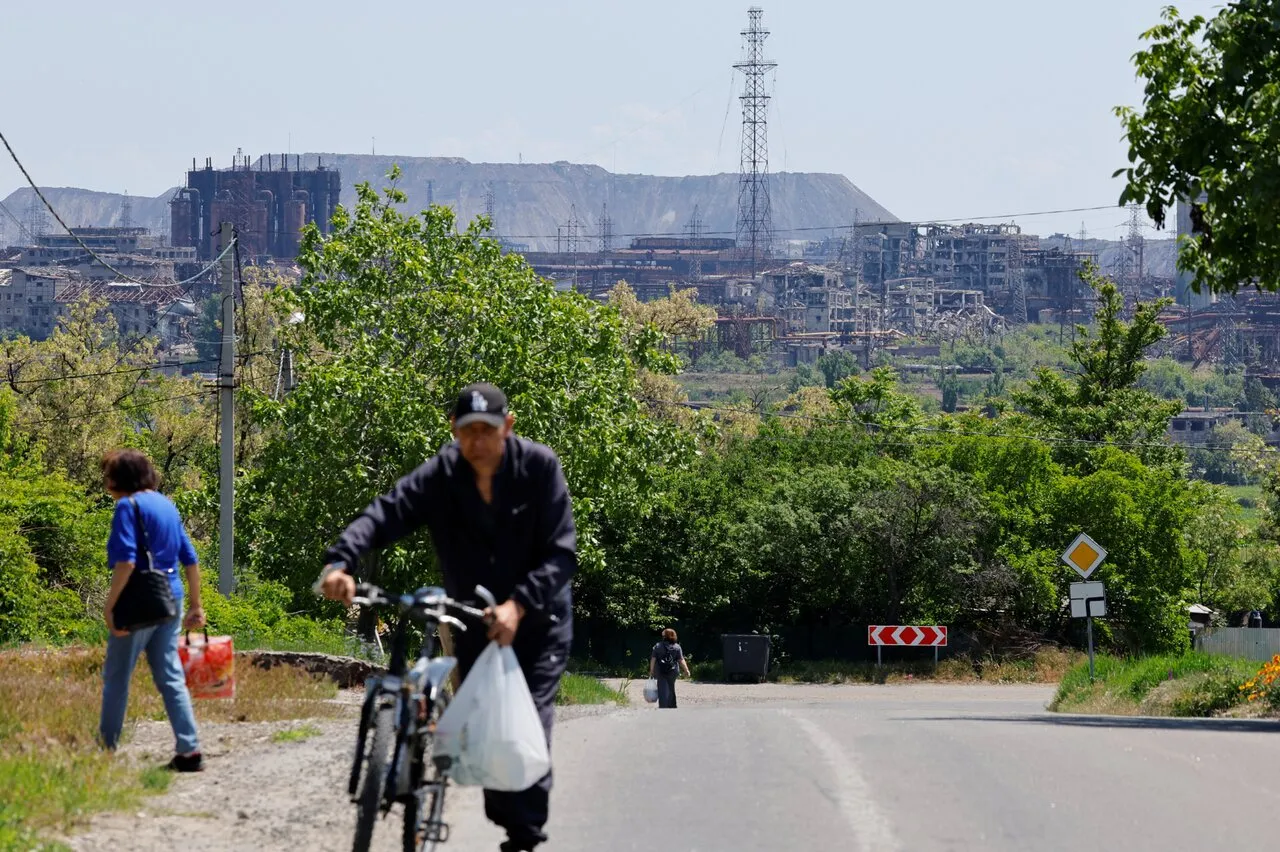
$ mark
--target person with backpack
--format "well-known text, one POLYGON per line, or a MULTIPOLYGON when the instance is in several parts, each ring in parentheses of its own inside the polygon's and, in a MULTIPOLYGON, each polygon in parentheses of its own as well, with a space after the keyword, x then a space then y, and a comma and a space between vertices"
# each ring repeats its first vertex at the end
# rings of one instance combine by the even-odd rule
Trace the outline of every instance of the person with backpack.
POLYGON ((651 654, 649 673, 650 679, 656 679, 658 690, 658 709, 668 708, 673 709, 677 708, 675 684, 681 670, 686 677, 691 677, 690 669, 674 629, 668 628, 662 632, 662 639, 655 645, 651 654))

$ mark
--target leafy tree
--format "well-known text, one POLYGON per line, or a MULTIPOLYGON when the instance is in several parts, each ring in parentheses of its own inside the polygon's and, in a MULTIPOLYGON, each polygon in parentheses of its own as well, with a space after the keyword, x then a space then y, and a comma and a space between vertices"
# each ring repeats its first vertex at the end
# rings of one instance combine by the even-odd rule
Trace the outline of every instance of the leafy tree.
POLYGON ((898 380, 895 371, 889 367, 877 367, 866 377, 848 377, 831 392, 832 398, 843 411, 875 432, 891 436, 907 433, 920 423, 922 415, 918 404, 911 398, 897 391, 898 380))
MULTIPOLYGON (((295 604, 315 605, 308 591, 325 547, 366 502, 449 441, 446 411, 461 386, 476 380, 493 381, 508 393, 520 433, 553 446, 561 456, 574 500, 580 547, 579 606, 582 613, 626 617, 631 577, 605 569, 598 533, 607 516, 648 506, 655 470, 682 458, 688 443, 671 424, 650 418, 638 397, 638 371, 670 364, 650 335, 644 343, 613 306, 600 305, 574 292, 559 293, 516 255, 505 255, 477 222, 458 234, 451 210, 438 206, 411 217, 398 212, 405 195, 394 186, 381 197, 367 185, 359 186, 354 210, 339 209, 327 238, 313 228, 305 232, 298 260, 304 275, 297 289, 286 293, 286 309, 301 314, 301 322, 282 331, 284 343, 298 353, 299 385, 281 401, 260 400, 257 414, 270 429, 260 469, 247 478, 243 492, 243 549, 262 578, 285 582, 295 593, 295 604)), ((420 584, 436 575, 429 543, 419 536, 370 559, 369 574, 398 589, 420 584)))
POLYGON ((1256 608, 1266 609, 1274 599, 1279 550, 1275 544, 1252 536, 1240 518, 1240 508, 1219 488, 1198 483, 1191 488, 1196 505, 1184 532, 1186 556, 1192 576, 1194 598, 1192 602, 1205 604, 1216 611, 1226 613, 1256 608))
POLYGON ((16 402, 12 391, 0 391, 0 643, 41 639, 57 641, 101 632, 98 614, 105 599, 107 577, 101 550, 110 521, 110 512, 95 505, 78 486, 61 476, 43 473, 31 443, 13 428, 16 402))
POLYGON ((1275 131, 1277 120, 1276 91, 1280 84, 1280 49, 1275 22, 1280 19, 1280 0, 1231 0, 1211 21, 1199 16, 1184 18, 1172 7, 1165 8, 1162 22, 1143 34, 1148 45, 1134 56, 1135 67, 1145 82, 1142 108, 1117 107, 1129 145, 1130 166, 1115 173, 1127 179, 1119 203, 1141 202, 1157 225, 1163 227, 1167 210, 1180 199, 1195 201, 1192 220, 1199 230, 1179 244, 1178 268, 1193 273, 1196 289, 1234 293, 1242 283, 1254 282, 1270 291, 1280 287, 1280 210, 1274 200, 1280 192, 1280 136, 1275 131))
POLYGON ((860 371, 857 360, 854 354, 846 350, 835 350, 818 357, 816 364, 824 379, 826 388, 834 388, 847 378, 858 375, 860 371))
POLYGON ((696 340, 713 325, 717 315, 716 308, 697 304, 697 288, 676 289, 673 285, 668 296, 647 302, 639 301, 631 287, 624 281, 615 285, 609 292, 608 300, 631 326, 637 330, 649 327, 665 337, 667 343, 675 343, 681 340, 696 340))
POLYGON ((943 368, 939 380, 939 387, 942 393, 941 410, 947 413, 954 413, 959 402, 960 382, 953 371, 943 368))
POLYGON ((69 479, 96 493, 100 487, 99 459, 105 450, 122 445, 141 446, 156 454, 168 486, 187 479, 202 443, 211 440, 208 391, 193 379, 162 377, 150 369, 157 364, 151 340, 143 340, 121 352, 115 320, 104 302, 85 300, 72 304, 46 341, 34 341, 21 337, 5 342, 0 350, 0 370, 15 398, 14 429, 27 435, 40 452, 46 469, 63 472, 69 479))
POLYGON ((1162 401, 1150 392, 1134 387, 1146 368, 1144 357, 1146 350, 1161 339, 1166 330, 1156 319, 1165 302, 1138 303, 1132 322, 1121 320, 1125 301, 1114 284, 1089 267, 1080 275, 1098 294, 1097 318, 1092 330, 1081 327, 1069 353, 1076 367, 1071 381, 1046 367, 1038 370, 1034 379, 1013 395, 1014 402, 1028 414, 1042 434, 1055 441, 1055 457, 1071 465, 1088 465, 1093 447, 1112 441, 1131 446, 1146 463, 1174 464, 1181 460, 1178 452, 1163 441, 1170 418, 1181 410, 1182 404, 1162 401))

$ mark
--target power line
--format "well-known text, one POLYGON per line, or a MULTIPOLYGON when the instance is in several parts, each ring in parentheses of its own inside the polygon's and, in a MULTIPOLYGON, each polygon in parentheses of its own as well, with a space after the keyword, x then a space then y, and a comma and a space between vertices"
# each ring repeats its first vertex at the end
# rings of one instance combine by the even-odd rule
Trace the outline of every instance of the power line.
MULTIPOLYGON (((141 367, 122 369, 115 369, 90 373, 50 376, 32 379, 15 379, 7 383, 12 385, 29 384, 43 384, 76 379, 93 378, 161 370, 206 364, 218 363, 219 358, 207 358, 163 364, 155 364, 141 367)), ((245 353, 241 356, 245 359, 274 352, 274 349, 245 353)))
MULTIPOLYGON (((62 228, 76 241, 80 248, 109 271, 126 281, 143 286, 149 286, 149 282, 144 282, 124 273, 109 263, 86 244, 63 219, 42 192, 14 151, 4 134, 0 131, 0 140, 36 195, 62 228)), ((182 287, 199 279, 217 266, 217 258, 212 263, 189 278, 174 282, 175 286, 182 287)), ((33 240, 34 236, 28 232, 33 240)))
POLYGON ((0 211, 6 215, 18 226, 20 233, 26 233, 29 239, 34 242, 34 237, 31 235, 26 226, 7 206, 0 202, 0 211))
POLYGON ((159 398, 143 403, 128 405, 118 405, 93 411, 86 412, 77 417, 59 416, 19 424, 25 427, 31 427, 55 422, 66 423, 81 422, 96 416, 117 411, 129 411, 143 409, 159 403, 191 398, 212 396, 212 391, 202 391, 159 398))
POLYGON ((44 384, 53 382, 87 378, 94 378, 152 371, 173 367, 181 367, 209 363, 216 363, 216 359, 203 359, 201 360, 179 362, 163 365, 152 365, 141 367, 118 370, 109 370, 90 373, 74 374, 44 377, 32 379, 14 379, 8 383, 13 385, 30 384, 44 384))

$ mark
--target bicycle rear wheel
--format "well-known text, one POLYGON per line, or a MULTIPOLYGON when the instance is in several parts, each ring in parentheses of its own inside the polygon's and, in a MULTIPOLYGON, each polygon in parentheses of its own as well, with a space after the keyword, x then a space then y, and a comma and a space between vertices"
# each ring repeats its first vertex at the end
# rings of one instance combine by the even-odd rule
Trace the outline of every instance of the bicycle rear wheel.
POLYGON ((368 852, 377 818, 381 808, 389 753, 394 740, 393 731, 392 707, 376 707, 372 730, 372 738, 366 748, 366 759, 362 784, 357 805, 357 820, 352 852, 368 852))

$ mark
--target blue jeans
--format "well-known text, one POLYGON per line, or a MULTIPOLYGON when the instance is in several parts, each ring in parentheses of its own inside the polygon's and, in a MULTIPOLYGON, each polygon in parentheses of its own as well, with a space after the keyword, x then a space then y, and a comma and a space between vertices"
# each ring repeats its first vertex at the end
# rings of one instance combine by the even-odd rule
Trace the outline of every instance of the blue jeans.
POLYGON ((178 651, 181 622, 181 615, 156 626, 135 631, 124 637, 109 635, 103 673, 104 680, 100 728, 101 741, 109 749, 117 748, 126 715, 131 677, 140 654, 145 651, 155 685, 163 700, 176 740, 176 753, 183 754, 198 752, 200 748, 192 705, 178 651))

